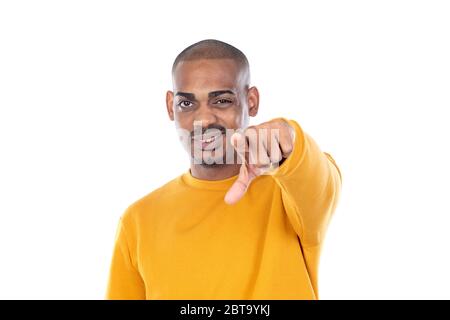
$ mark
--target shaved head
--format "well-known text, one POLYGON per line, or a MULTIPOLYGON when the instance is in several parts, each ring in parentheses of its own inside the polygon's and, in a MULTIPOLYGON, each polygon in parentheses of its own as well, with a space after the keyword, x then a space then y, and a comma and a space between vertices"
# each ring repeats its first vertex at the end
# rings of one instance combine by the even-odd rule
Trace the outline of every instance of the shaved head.
POLYGON ((222 167, 231 172, 238 168, 236 163, 231 166, 227 166, 228 157, 236 157, 230 139, 226 134, 227 129, 236 130, 246 128, 249 122, 249 117, 253 117, 257 114, 259 102, 259 93, 255 86, 250 87, 250 79, 249 64, 245 55, 238 49, 231 45, 221 41, 212 39, 207 39, 192 44, 179 53, 173 63, 172 72, 173 91, 168 90, 166 94, 166 106, 169 117, 174 122, 183 146, 188 153, 194 170, 199 170, 222 167), (206 148, 206 142, 196 146, 192 141, 203 135, 208 130, 213 129, 221 133, 214 138, 215 144, 225 146, 223 152, 206 148), (199 127, 201 133, 196 132, 199 127))
POLYGON ((195 43, 189 46, 179 53, 174 62, 172 68, 172 76, 175 72, 176 68, 180 62, 187 61, 191 61, 205 59, 207 60, 212 59, 230 59, 234 61, 245 77, 245 86, 248 87, 250 80, 250 76, 249 63, 244 53, 235 47, 231 45, 221 41, 213 39, 207 39, 195 43))

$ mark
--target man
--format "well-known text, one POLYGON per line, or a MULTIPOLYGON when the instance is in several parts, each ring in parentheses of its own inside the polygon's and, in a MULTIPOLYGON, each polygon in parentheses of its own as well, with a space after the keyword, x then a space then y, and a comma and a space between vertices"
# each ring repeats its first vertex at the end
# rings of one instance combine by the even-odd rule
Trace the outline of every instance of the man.
POLYGON ((244 54, 235 47, 217 40, 203 40, 188 47, 178 55, 173 64, 173 90, 166 93, 167 114, 175 124, 183 144, 190 156, 190 170, 132 204, 122 216, 118 228, 107 293, 108 299, 318 299, 318 267, 320 251, 328 224, 338 201, 341 185, 340 171, 331 156, 321 151, 313 139, 305 133, 296 121, 279 118, 248 128, 249 118, 257 115, 259 103, 258 88, 249 86, 250 78, 249 64, 244 54))

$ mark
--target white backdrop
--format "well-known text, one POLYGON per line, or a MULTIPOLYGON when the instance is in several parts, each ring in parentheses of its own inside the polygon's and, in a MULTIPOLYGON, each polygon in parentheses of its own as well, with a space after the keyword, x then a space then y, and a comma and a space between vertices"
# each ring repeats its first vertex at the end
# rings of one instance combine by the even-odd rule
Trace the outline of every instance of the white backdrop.
POLYGON ((450 106, 450 5, 448 1, 221 1, 1 1, 0 7, 0 299, 100 299, 104 297, 115 231, 119 217, 128 205, 188 169, 188 160, 176 139, 174 127, 166 115, 165 92, 171 88, 170 67, 175 56, 188 45, 206 38, 219 39, 240 48, 251 63, 252 83, 261 90, 260 114, 252 120, 253 125, 279 115, 297 120, 322 148, 333 155, 343 173, 343 194, 327 235, 320 265, 320 295, 321 299, 450 298, 450 262, 449 145, 448 110, 450 106), (155 159, 151 151, 156 147, 166 149, 167 159, 155 159))

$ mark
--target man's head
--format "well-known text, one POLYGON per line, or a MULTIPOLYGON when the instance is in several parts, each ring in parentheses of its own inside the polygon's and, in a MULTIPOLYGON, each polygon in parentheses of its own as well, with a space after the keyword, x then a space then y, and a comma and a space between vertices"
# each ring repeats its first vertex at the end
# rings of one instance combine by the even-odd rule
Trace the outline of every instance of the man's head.
POLYGON ((195 139, 187 141, 183 143, 190 153, 192 158, 197 160, 199 153, 205 166, 211 163, 217 163, 220 158, 224 161, 228 149, 222 154, 215 152, 216 147, 206 139, 212 136, 216 144, 220 141, 223 145, 227 145, 225 133, 226 129, 237 130, 248 126, 249 117, 257 114, 259 103, 259 94, 256 87, 250 87, 250 72, 247 57, 238 49, 221 41, 209 39, 192 44, 181 52, 176 58, 172 67, 173 91, 168 91, 166 95, 166 102, 168 114, 171 120, 175 122, 176 128, 192 133, 190 138, 197 138, 199 143, 194 143, 195 139), (194 130, 194 123, 202 127, 194 130), (202 134, 208 130, 209 136, 202 134), (222 137, 216 134, 222 132, 222 137), (200 146, 195 150, 194 145, 200 146))

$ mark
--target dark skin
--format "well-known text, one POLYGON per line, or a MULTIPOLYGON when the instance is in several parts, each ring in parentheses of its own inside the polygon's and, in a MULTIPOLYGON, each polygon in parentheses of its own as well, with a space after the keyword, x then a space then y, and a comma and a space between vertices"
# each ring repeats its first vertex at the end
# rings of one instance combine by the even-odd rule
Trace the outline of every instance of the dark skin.
MULTIPOLYGON (((235 149, 236 155, 241 161, 235 161, 231 164, 207 165, 194 163, 192 148, 190 169, 193 177, 204 180, 221 180, 238 175, 236 180, 226 194, 223 200, 228 204, 234 204, 244 196, 250 184, 256 177, 274 170, 272 165, 280 163, 292 153, 295 139, 295 131, 288 122, 281 118, 277 118, 254 126, 247 127, 249 118, 257 115, 259 104, 259 93, 256 87, 248 87, 248 74, 243 70, 231 59, 203 59, 199 60, 181 62, 175 70, 173 76, 174 92, 168 91, 166 95, 167 111, 170 119, 175 122, 177 128, 181 128, 191 133, 194 129, 194 121, 202 121, 202 128, 208 128, 211 124, 232 130, 245 129, 241 132, 234 133, 230 138, 231 151, 235 149), (257 148, 252 148, 248 138, 253 131, 256 142, 257 148), (277 137, 271 137, 265 142, 263 137, 268 137, 264 132, 278 132, 277 137)), ((201 152, 214 160, 218 157, 214 152, 203 148, 201 152)), ((222 135, 223 144, 227 136, 222 135)), ((226 154, 230 152, 226 147, 226 154)))
MULTIPOLYGON (((253 117, 257 115, 259 104, 259 93, 256 87, 248 87, 246 70, 241 69, 232 59, 201 59, 197 60, 180 62, 174 71, 173 80, 173 91, 166 91, 166 105, 169 118, 175 122, 177 128, 182 128, 191 132, 194 128, 193 125, 194 121, 202 121, 202 125, 205 129, 210 125, 218 125, 228 129, 244 129, 248 124, 248 117, 253 117)), ((196 178, 206 180, 218 180, 225 179, 238 174, 240 170, 240 163, 207 166, 197 164, 191 159, 191 174, 196 178)), ((214 158, 214 152, 204 150, 211 153, 214 158)))

